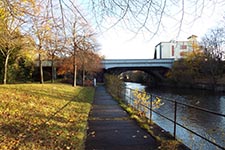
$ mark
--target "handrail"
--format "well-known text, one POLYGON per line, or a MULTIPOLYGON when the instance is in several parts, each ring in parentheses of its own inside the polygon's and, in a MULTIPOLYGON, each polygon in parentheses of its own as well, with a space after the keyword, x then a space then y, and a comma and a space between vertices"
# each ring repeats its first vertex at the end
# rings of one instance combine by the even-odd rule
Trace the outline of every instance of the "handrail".
MULTIPOLYGON (((164 100, 167 101, 174 103, 176 102, 177 104, 192 108, 206 112, 216 115, 218 115, 224 117, 225 117, 225 114, 220 113, 210 110, 206 109, 196 106, 190 104, 186 104, 181 102, 179 102, 175 100, 169 99, 161 96, 155 95, 157 94, 153 94, 147 93, 150 94, 152 96, 154 96, 164 100)), ((129 88, 125 88, 130 90, 134 90, 136 89, 129 88)), ((141 92, 143 91, 139 91, 137 92, 141 92)))
MULTIPOLYGON (((164 101, 168 101, 174 103, 175 107, 174 108, 174 117, 173 119, 169 118, 162 114, 152 109, 152 103, 151 103, 150 102, 150 107, 141 104, 141 106, 147 108, 150 112, 150 118, 152 121, 152 112, 153 112, 158 115, 174 123, 174 131, 173 135, 175 139, 176 137, 176 125, 177 125, 183 128, 199 137, 203 139, 217 147, 223 149, 221 150, 225 150, 225 147, 222 146, 218 144, 213 141, 210 140, 198 133, 192 130, 177 122, 176 118, 177 116, 177 109, 178 103, 181 106, 183 106, 191 108, 205 112, 222 117, 225 117, 225 114, 218 113, 214 111, 209 110, 207 109, 192 105, 187 104, 180 102, 175 101, 177 100, 172 100, 164 97, 149 93, 146 93, 150 95, 150 101, 152 102, 152 97, 157 97, 164 100, 164 101)), ((128 96, 124 95, 129 98, 129 101, 126 102, 128 102, 132 99, 133 102, 134 100, 131 95, 129 96, 128 96)), ((132 90, 133 91, 136 90, 131 88, 125 88, 129 90, 130 90, 130 95, 132 90)), ((137 92, 141 92, 143 91, 139 91, 137 92)))
MULTIPOLYGON (((206 109, 196 106, 189 104, 187 104, 180 102, 175 101, 177 100, 173 100, 166 98, 164 98, 160 96, 154 95, 156 94, 150 94, 153 96, 157 96, 157 97, 166 101, 169 101, 174 103, 177 102, 177 105, 178 104, 188 107, 192 108, 206 112, 216 115, 218 115, 224 117, 225 117, 225 114, 220 113, 210 110, 206 109)), ((130 89, 132 88, 128 88, 126 89, 130 89)))

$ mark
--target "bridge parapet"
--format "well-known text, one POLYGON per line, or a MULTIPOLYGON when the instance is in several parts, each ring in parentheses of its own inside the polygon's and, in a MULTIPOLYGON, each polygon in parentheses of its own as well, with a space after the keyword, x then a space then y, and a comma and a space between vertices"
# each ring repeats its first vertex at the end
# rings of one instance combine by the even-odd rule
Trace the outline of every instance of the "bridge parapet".
POLYGON ((170 68, 168 69, 172 68, 172 64, 174 63, 174 59, 106 59, 102 61, 103 67, 104 69, 117 68, 130 68, 135 67, 133 68, 144 67, 148 67, 150 68, 157 67, 170 68))

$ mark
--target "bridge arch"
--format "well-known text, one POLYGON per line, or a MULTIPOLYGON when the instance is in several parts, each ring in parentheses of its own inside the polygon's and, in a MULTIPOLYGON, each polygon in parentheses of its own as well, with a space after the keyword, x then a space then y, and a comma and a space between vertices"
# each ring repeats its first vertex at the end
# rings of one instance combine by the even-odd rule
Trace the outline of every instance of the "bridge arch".
POLYGON ((156 79, 158 80, 162 80, 164 79, 164 75, 167 71, 171 69, 174 61, 174 59, 107 59, 102 61, 103 66, 106 73, 108 73, 118 75, 122 73, 123 72, 135 70, 139 70, 151 75, 152 76, 156 79))
POLYGON ((138 67, 140 68, 136 67, 129 67, 125 68, 111 68, 104 71, 106 73, 117 75, 121 75, 119 74, 129 71, 142 71, 150 75, 157 80, 163 80, 164 78, 165 73, 168 72, 169 68, 142 68, 138 67))

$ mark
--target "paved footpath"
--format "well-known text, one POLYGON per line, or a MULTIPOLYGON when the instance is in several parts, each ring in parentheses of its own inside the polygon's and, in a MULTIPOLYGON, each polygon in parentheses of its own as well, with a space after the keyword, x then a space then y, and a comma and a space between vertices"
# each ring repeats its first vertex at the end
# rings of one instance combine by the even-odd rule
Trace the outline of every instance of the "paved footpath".
POLYGON ((87 132, 87 139, 85 145, 85 150, 156 150, 158 146, 155 139, 148 133, 145 130, 141 129, 135 121, 129 118, 129 116, 118 104, 106 91, 105 86, 98 86, 96 89, 95 97, 92 110, 91 110, 88 123, 89 123, 89 128, 87 132))

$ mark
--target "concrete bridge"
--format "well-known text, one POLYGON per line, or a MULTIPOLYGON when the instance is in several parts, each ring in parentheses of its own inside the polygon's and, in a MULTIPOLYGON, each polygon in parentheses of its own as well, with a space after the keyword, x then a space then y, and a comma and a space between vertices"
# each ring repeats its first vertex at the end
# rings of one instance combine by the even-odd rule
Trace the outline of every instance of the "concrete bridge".
MULTIPOLYGON (((174 59, 104 59, 106 60, 102 60, 102 66, 105 71, 105 72, 118 75, 122 73, 123 72, 135 70, 140 70, 152 75, 154 77, 158 79, 163 79, 164 74, 170 69, 171 69, 174 62, 174 59)), ((51 61, 43 61, 43 67, 44 67, 51 70, 51 61)), ((37 60, 36 64, 37 68, 39 66, 39 62, 37 60)), ((56 66, 57 66, 57 64, 53 65, 56 66)), ((56 71, 55 74, 56 76, 56 71)))
POLYGON ((143 71, 149 74, 158 79, 164 79, 164 74, 170 69, 171 69, 174 62, 174 59, 106 59, 102 61, 103 68, 106 70, 104 71, 112 74, 116 74, 118 75, 122 73, 123 72, 135 70, 138 70, 143 71))
POLYGON ((174 59, 106 59, 102 61, 103 67, 103 68, 107 70, 107 69, 118 68, 141 68, 145 67, 150 68, 166 68, 170 69, 171 68, 174 61, 174 59))

